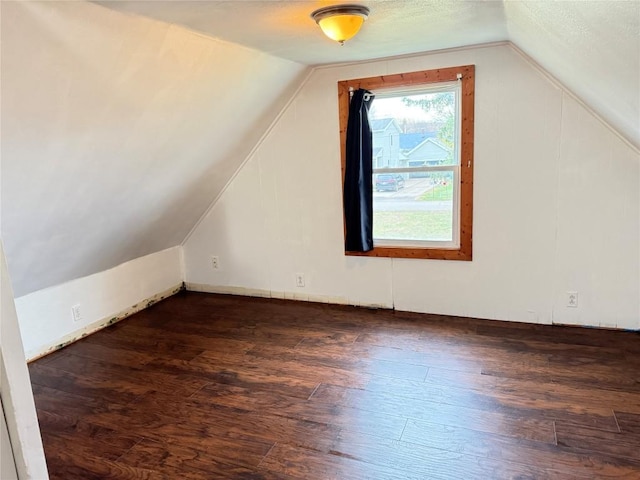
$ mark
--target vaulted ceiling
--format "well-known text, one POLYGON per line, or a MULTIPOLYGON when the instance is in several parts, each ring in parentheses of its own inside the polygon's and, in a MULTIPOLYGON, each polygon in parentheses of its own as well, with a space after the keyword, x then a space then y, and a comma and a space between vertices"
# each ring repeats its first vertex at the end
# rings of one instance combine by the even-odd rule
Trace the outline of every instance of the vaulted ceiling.
POLYGON ((235 44, 203 36, 170 24, 128 16, 87 2, 2 2, 2 142, 1 147, 2 237, 16 297, 110 268, 126 261, 180 244, 256 143, 304 76, 305 66, 235 44))
POLYGON ((342 48, 324 37, 308 15, 319 6, 354 2, 296 0, 130 1, 100 2, 107 7, 181 25, 210 36, 223 39, 306 65, 359 61, 499 41, 509 40, 530 56, 590 106, 636 146, 640 146, 640 1, 580 0, 489 0, 483 1, 445 0, 364 0, 357 2, 370 8, 371 13, 361 32, 342 48))
POLYGON ((177 1, 41 2, 1 1, 2 133, 2 237, 17 296, 103 270, 137 257, 179 244, 239 167, 304 77, 309 66, 366 60, 499 41, 511 41, 564 84, 636 147, 640 145, 640 1, 554 1, 362 0, 372 11, 360 34, 341 47, 325 38, 308 14, 317 7, 338 2, 269 0, 177 1))

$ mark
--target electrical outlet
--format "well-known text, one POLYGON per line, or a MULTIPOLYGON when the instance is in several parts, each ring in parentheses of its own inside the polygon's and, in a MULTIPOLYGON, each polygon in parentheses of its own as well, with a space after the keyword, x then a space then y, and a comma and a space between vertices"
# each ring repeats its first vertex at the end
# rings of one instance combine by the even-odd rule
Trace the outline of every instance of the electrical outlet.
POLYGON ((217 270, 220 268, 219 257, 217 256, 211 256, 211 265, 212 269, 217 270))
POLYGON ((305 281, 304 274, 300 273, 296 273, 295 276, 296 286, 299 287, 304 287, 305 285, 305 281))
POLYGON ((577 308, 578 306, 578 292, 576 291, 568 291, 566 295, 567 295, 567 299, 566 304, 567 307, 577 308))
POLYGON ((80 304, 76 304, 71 307, 71 311, 73 320, 74 322, 78 322, 82 319, 81 308, 80 304))

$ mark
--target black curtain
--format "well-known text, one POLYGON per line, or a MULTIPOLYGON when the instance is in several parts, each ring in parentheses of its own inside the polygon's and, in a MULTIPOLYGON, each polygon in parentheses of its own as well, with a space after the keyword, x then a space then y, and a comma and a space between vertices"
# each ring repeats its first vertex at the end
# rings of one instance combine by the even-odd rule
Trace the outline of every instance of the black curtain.
POLYGON ((345 240, 345 251, 365 252, 373 249, 373 206, 372 171, 372 134, 369 123, 368 112, 374 97, 368 90, 358 89, 353 94, 350 105, 346 139, 346 160, 344 186, 345 240))

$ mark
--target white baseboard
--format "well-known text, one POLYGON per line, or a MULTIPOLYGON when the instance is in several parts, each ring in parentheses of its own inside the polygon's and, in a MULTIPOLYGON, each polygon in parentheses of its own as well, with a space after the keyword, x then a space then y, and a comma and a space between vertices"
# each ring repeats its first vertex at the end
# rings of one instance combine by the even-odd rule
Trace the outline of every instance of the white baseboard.
POLYGON ((330 304, 359 306, 368 308, 391 309, 388 305, 358 302, 351 300, 347 297, 337 296, 321 295, 284 291, 279 291, 260 289, 253 289, 244 287, 228 286, 220 286, 188 282, 184 282, 188 291, 208 293, 224 294, 255 297, 279 299, 291 300, 330 304))
MULTIPOLYGON (((367 308, 384 309, 394 309, 388 305, 350 301, 348 298, 290 292, 286 292, 231 286, 219 286, 189 282, 185 282, 186 290, 196 292, 256 297, 323 303, 330 304, 358 306, 367 308)), ((576 324, 553 323, 547 325, 569 326, 589 328, 599 328, 607 330, 613 330, 639 332, 640 330, 634 329, 626 329, 613 325, 595 326, 595 327, 576 324)), ((533 322, 522 322, 515 320, 503 320, 487 318, 485 320, 494 321, 509 321, 521 323, 535 323, 533 322)), ((423 312, 411 310, 405 310, 411 312, 429 314, 428 312, 423 312)), ((437 315, 451 316, 456 317, 456 315, 440 314, 437 315)), ((481 317, 475 317, 474 318, 481 319, 481 317)))
POLYGON ((118 322, 171 296, 176 294, 184 288, 184 284, 179 284, 171 288, 151 296, 113 315, 98 320, 64 336, 52 344, 46 345, 28 357, 26 361, 30 362, 47 355, 106 327, 118 322))

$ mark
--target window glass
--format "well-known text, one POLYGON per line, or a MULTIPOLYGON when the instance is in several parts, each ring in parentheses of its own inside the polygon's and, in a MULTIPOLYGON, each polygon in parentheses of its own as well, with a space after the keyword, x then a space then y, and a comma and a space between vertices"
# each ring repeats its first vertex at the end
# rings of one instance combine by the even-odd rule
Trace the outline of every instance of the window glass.
POLYGON ((388 90, 376 92, 370 111, 370 121, 373 137, 374 171, 373 175, 374 243, 381 245, 416 245, 454 247, 460 245, 456 233, 459 215, 458 188, 459 163, 459 84, 453 83, 409 92, 388 90))

